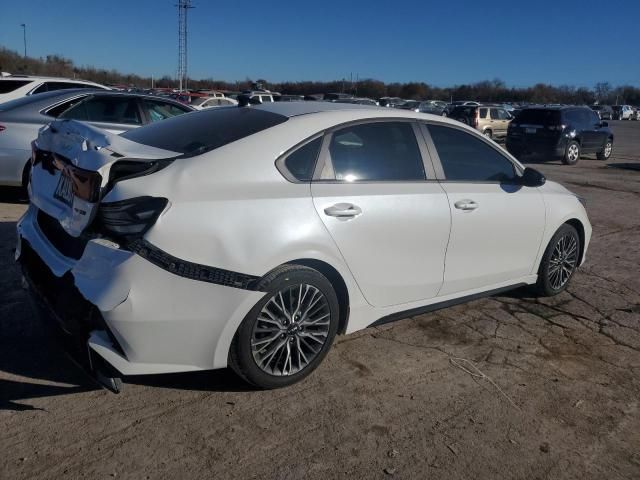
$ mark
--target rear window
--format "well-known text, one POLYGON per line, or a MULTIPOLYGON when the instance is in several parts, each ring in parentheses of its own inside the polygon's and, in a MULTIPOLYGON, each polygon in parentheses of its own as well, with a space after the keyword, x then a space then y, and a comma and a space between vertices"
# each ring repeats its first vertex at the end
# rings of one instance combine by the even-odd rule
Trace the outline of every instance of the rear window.
POLYGON ((518 114, 517 119, 518 123, 541 125, 553 125, 560 124, 560 111, 547 109, 524 109, 518 114))
POLYGON ((2 79, 4 80, 0 80, 0 94, 8 93, 13 91, 32 82, 31 80, 8 80, 2 79))
POLYGON ((477 108, 476 106, 456 106, 452 111, 450 115, 450 116, 455 117, 470 117, 474 116, 477 108))
POLYGON ((220 147, 285 122, 288 117, 274 113, 247 107, 240 107, 231 109, 211 109, 179 116, 123 133, 122 137, 143 144, 158 148, 190 155, 197 155, 220 147))

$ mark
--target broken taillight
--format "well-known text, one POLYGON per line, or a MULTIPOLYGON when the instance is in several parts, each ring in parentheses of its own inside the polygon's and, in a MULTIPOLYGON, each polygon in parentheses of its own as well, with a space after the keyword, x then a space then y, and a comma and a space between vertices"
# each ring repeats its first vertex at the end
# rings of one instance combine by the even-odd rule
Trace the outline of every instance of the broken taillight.
POLYGON ((101 203, 96 216, 96 228, 103 233, 108 236, 129 241, 143 236, 154 224, 167 205, 168 199, 160 197, 143 196, 115 202, 101 203))

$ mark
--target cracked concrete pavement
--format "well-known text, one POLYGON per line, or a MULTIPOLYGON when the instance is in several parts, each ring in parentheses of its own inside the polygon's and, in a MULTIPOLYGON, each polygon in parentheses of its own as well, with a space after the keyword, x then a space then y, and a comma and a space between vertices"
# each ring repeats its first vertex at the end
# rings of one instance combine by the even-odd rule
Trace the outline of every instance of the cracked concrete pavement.
POLYGON ((373 478, 496 479, 640 479, 640 172, 607 166, 625 163, 640 163, 640 122, 611 122, 617 139, 614 156, 606 163, 586 158, 573 168, 554 162, 532 165, 587 199, 594 234, 585 266, 577 273, 567 291, 553 298, 535 299, 524 289, 423 315, 338 338, 326 361, 309 379, 288 389, 252 392, 227 371, 127 379, 124 392, 117 396, 98 388, 43 331, 20 285, 20 278, 12 260, 15 221, 24 208, 11 193, 3 192, 0 207, 0 402, 0 477, 9 479, 44 478, 373 478))

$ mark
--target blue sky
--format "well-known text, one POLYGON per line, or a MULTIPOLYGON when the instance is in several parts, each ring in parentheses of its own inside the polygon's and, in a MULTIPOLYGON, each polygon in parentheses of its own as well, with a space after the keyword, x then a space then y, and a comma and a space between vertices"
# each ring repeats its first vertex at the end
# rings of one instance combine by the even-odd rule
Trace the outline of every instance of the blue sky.
MULTIPOLYGON (((358 74, 360 78, 374 78, 389 82, 424 81, 433 85, 446 86, 498 78, 513 86, 526 86, 541 82, 591 87, 599 81, 640 86, 640 0, 509 0, 454 0, 431 2, 427 0, 381 1, 276 1, 272 2, 193 0, 194 9, 189 12, 189 77, 234 80, 264 78, 270 81, 295 80, 332 80, 358 74)), ((29 56, 43 56, 54 52, 73 59, 77 64, 117 69, 124 73, 175 76, 177 65, 177 15, 174 0, 65 0, 56 2, 36 0, 0 1, 0 45, 22 51, 22 22, 27 24, 29 56)))

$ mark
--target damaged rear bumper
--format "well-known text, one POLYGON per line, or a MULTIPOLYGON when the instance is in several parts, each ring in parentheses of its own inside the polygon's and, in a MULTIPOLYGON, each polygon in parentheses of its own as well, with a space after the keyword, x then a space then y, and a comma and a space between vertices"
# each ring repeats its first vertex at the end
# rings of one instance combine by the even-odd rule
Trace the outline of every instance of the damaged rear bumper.
POLYGON ((78 260, 62 255, 42 232, 37 219, 37 208, 32 205, 18 223, 18 242, 16 256, 34 295, 65 331, 81 341, 85 341, 89 348, 124 375, 132 375, 180 372, 226 367, 229 348, 237 327, 263 293, 204 282, 182 277, 167 271, 134 253, 120 248, 117 244, 101 239, 89 240, 78 260))

